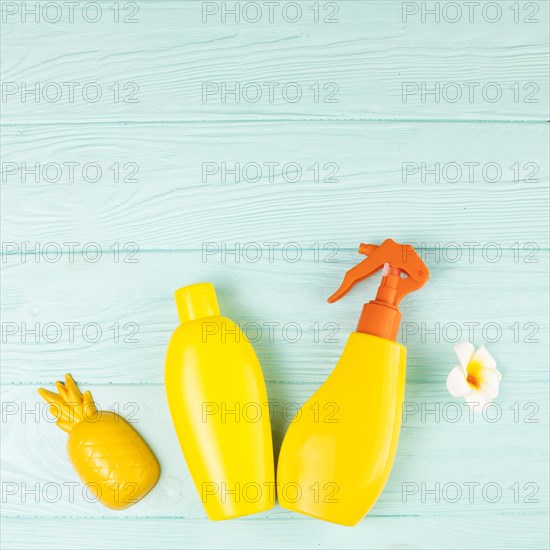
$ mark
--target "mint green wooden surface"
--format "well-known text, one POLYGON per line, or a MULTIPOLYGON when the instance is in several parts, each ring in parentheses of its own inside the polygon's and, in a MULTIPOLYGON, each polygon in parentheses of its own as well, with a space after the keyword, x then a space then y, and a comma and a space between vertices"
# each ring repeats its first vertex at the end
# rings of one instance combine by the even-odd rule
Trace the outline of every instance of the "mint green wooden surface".
POLYGON ((118 4, 121 19, 134 13, 135 23, 114 23, 114 2, 98 2, 103 17, 93 24, 83 18, 84 1, 55 23, 22 19, 23 2, 2 2, 2 79, 4 84, 97 83, 105 95, 95 104, 76 97, 52 102, 9 94, 2 99, 2 548, 410 548, 548 548, 549 493, 548 318, 548 2, 499 1, 500 19, 481 2, 470 23, 464 1, 462 19, 454 24, 451 3, 440 1, 441 22, 420 19, 423 2, 352 0, 319 3, 321 20, 337 7, 336 23, 315 23, 315 2, 300 0, 302 19, 292 24, 275 12, 275 22, 223 22, 218 15, 203 22, 203 1, 151 1, 118 4), (399 337, 409 352, 405 415, 395 466, 385 491, 371 512, 356 528, 343 528, 275 508, 258 516, 214 524, 206 520, 171 426, 162 383, 165 345, 177 321, 172 295, 174 288, 204 279, 216 284, 222 310, 246 329, 261 360, 274 412, 273 433, 277 450, 293 411, 327 378, 364 303, 373 296, 378 282, 366 281, 337 304, 326 304, 346 270, 362 258, 354 252, 361 241, 377 243, 387 237, 416 244, 432 273, 429 285, 402 303, 403 325, 399 337), (91 391, 98 404, 129 417, 152 446, 162 465, 161 481, 148 498, 121 513, 88 501, 70 466, 65 453, 65 435, 53 425, 35 391, 67 373, 91 391), (463 404, 446 393, 445 378, 456 362, 452 343, 468 339, 488 346, 504 376, 500 393, 488 416, 470 419, 463 404), (202 82, 296 82, 305 93, 300 101, 203 101, 202 82), (304 172, 295 182, 280 170, 238 180, 204 175, 204 163, 297 163, 304 172), (403 84, 479 83, 472 101, 412 97, 403 102, 403 84), (60 178, 12 173, 20 165, 78 163, 73 182, 65 169, 60 178), (443 167, 439 177, 402 174, 404 166, 457 164, 464 171, 457 182, 443 167), (476 92, 491 82, 503 95, 492 103, 476 92), (87 163, 101 166, 102 176, 95 183, 81 173, 87 163), (124 83, 136 83, 136 102, 125 102, 124 83), (337 83, 337 102, 326 101, 326 83, 337 83), (502 170, 498 180, 482 168, 492 166, 502 170), (402 9, 420 9, 404 21, 402 9), (111 166, 122 166, 118 182, 111 166), (477 166, 471 179, 465 167, 477 166))

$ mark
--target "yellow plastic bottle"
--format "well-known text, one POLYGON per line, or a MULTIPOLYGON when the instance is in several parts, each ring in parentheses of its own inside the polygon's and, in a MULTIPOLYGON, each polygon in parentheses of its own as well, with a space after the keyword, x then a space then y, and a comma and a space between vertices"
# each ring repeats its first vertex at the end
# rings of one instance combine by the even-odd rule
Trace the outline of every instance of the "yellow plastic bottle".
POLYGON ((170 411, 182 450, 199 495, 209 519, 222 520, 257 513, 271 508, 275 501, 274 467, 271 430, 266 389, 260 365, 254 350, 239 327, 228 318, 221 316, 214 288, 211 283, 201 283, 181 288, 174 293, 181 324, 172 335, 167 352, 165 370, 165 384, 170 411))
POLYGON ((341 286, 328 302, 334 302, 346 294, 354 284, 384 268, 382 281, 375 300, 365 305, 356 331, 350 335, 338 364, 320 389, 305 403, 286 433, 278 460, 277 485, 279 502, 282 507, 328 521, 348 526, 356 525, 373 506, 384 488, 392 467, 399 437, 405 384, 406 348, 395 342, 401 317, 397 305, 406 294, 421 287, 429 279, 429 271, 411 246, 399 244, 388 238, 381 246, 361 244, 358 252, 368 255, 367 259, 348 271, 341 286))

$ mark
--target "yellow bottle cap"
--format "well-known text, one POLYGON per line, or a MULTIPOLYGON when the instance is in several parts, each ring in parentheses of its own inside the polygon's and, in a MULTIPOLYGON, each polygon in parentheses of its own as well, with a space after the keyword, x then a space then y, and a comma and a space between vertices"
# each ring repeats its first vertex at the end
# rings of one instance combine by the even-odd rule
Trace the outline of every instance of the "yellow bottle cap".
POLYGON ((220 315, 220 312, 214 286, 210 283, 199 283, 197 284, 189 285, 176 290, 174 294, 180 320, 183 323, 201 318, 220 315))

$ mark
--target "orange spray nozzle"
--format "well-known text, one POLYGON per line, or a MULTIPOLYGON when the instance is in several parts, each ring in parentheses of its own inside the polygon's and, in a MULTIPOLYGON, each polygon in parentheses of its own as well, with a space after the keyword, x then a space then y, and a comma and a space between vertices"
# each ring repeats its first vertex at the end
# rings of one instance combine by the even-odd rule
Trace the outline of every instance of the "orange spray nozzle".
POLYGON ((358 324, 357 331, 395 340, 399 327, 401 316, 398 306, 404 296, 422 287, 429 278, 429 270, 412 246, 407 244, 399 244, 391 239, 386 239, 381 245, 361 244, 358 251, 368 257, 346 272, 344 279, 340 287, 327 301, 331 303, 340 299, 357 283, 383 269, 382 278, 375 300, 365 304, 358 324))

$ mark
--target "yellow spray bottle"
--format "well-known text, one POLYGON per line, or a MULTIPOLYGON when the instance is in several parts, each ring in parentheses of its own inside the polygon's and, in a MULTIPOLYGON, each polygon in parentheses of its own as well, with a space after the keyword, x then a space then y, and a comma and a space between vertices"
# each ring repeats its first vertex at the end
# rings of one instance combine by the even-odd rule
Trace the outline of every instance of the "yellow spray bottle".
POLYGON ((220 314, 214 287, 209 283, 200 283, 177 289, 175 296, 181 324, 173 334, 166 354, 165 383, 170 411, 183 453, 203 505, 210 520, 222 520, 265 511, 273 506, 275 501, 275 489, 272 439, 266 389, 260 365, 251 345, 236 323, 220 314))
POLYGON ((383 269, 383 277, 375 300, 365 304, 356 331, 350 335, 338 364, 321 388, 305 403, 286 433, 278 460, 277 485, 279 502, 282 507, 334 523, 351 526, 359 522, 373 506, 384 488, 392 467, 399 437, 405 381, 406 347, 395 342, 401 317, 398 304, 405 295, 422 287, 429 278, 429 271, 413 248, 387 239, 380 246, 360 244, 359 252, 368 257, 347 272, 340 288, 328 299, 329 303, 339 300, 358 282, 383 269), (330 417, 308 414, 312 410, 332 410, 330 417))

